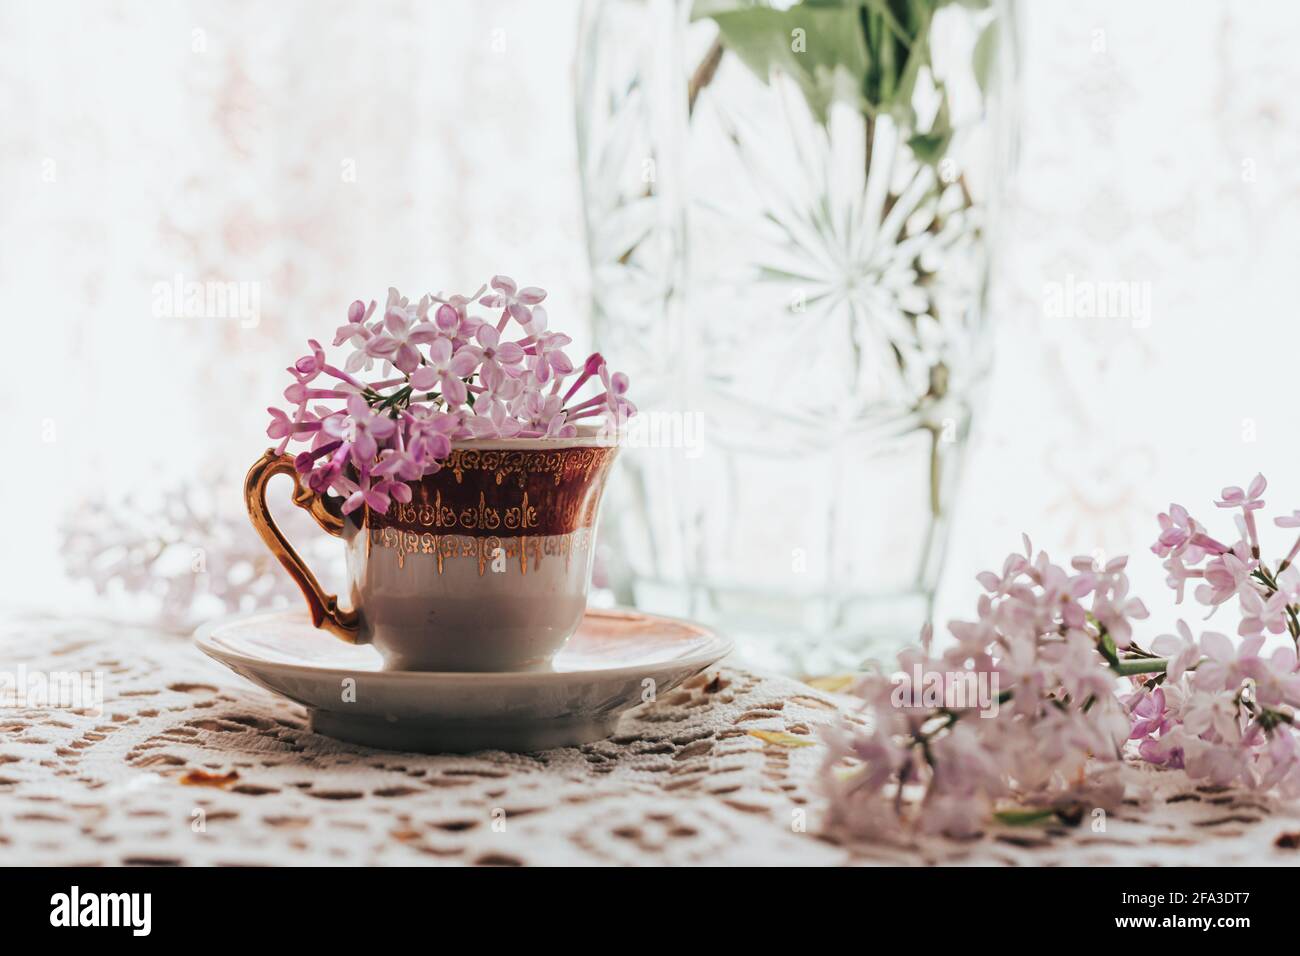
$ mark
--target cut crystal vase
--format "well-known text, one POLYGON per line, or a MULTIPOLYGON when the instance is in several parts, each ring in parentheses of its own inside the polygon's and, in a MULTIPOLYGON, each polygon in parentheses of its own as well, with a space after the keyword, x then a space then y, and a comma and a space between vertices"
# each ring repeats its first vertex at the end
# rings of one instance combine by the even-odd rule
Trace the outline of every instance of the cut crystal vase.
POLYGON ((989 364, 987 292, 994 210, 1012 155, 1013 12, 1007 4, 910 0, 832 3, 813 0, 782 9, 718 0, 613 0, 584 7, 578 58, 578 131, 597 344, 633 380, 639 408, 602 529, 607 579, 620 601, 704 620, 733 633, 749 663, 800 675, 835 673, 913 642, 931 611, 969 433, 989 364))

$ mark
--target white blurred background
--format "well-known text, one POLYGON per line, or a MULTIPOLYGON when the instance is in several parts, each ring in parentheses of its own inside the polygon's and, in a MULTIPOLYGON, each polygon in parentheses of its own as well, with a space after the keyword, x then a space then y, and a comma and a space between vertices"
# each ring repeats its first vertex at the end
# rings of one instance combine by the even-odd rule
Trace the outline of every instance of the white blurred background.
MULTIPOLYGON (((7 468, 0 481, 6 517, 0 567, 3 606, 42 610, 90 609, 94 591, 65 577, 58 525, 100 495, 149 494, 183 480, 206 484, 237 512, 244 468, 267 446, 265 406, 279 403, 287 366, 312 335, 328 341, 352 298, 381 297, 385 289, 470 291, 495 271, 550 289, 551 320, 587 344, 586 268, 574 140, 572 72, 578 0, 393 2, 195 2, 0 0, 0 281, 7 374, 0 375, 7 468), (181 280, 252 283, 257 320, 157 317, 154 287, 181 280)), ((1176 499, 1227 529, 1230 519, 1208 505, 1221 486, 1267 474, 1276 511, 1300 506, 1294 379, 1300 334, 1292 311, 1300 234, 1299 6, 1290 2, 1036 0, 1023 6, 1022 150, 1011 236, 995 270, 996 366, 962 493, 939 606, 941 620, 969 612, 975 572, 1017 548, 1022 529, 1055 555, 1131 553, 1134 584, 1153 610, 1153 629, 1173 620, 1158 561, 1149 552, 1155 513, 1176 499), (1151 295, 1149 320, 1053 318, 1046 303, 1055 282, 1143 282, 1151 295)), ((1279 555, 1290 545, 1270 523, 1265 539, 1279 555)))

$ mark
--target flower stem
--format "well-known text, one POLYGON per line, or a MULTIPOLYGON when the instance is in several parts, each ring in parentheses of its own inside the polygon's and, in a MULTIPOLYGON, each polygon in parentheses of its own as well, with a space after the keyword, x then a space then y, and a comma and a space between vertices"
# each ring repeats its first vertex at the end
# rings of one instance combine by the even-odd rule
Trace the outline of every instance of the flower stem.
POLYGON ((1160 673, 1166 671, 1168 666, 1168 659, 1161 658, 1153 659, 1134 659, 1121 660, 1110 665, 1112 670, 1121 676, 1129 676, 1150 673, 1160 673))

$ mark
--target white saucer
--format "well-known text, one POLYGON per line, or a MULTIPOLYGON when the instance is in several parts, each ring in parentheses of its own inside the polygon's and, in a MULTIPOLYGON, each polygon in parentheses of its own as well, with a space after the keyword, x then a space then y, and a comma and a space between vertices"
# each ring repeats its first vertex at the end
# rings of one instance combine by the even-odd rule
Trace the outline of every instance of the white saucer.
POLYGON ((621 713, 673 688, 729 653, 734 642, 695 623, 628 610, 591 610, 548 672, 449 673, 381 671, 381 657, 372 647, 349 645, 314 627, 301 611, 265 612, 223 620, 199 628, 194 637, 199 649, 253 682, 307 706, 314 732, 380 749, 426 752, 465 752, 487 749, 533 751, 584 743, 611 735, 621 713))

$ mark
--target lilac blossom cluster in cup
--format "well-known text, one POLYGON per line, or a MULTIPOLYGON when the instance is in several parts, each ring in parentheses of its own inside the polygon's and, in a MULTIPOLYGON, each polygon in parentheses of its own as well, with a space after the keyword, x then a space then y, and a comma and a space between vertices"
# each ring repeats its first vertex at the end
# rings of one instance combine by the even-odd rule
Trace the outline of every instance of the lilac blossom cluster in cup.
POLYGON ((464 439, 574 439, 583 425, 614 434, 637 409, 626 397, 628 378, 610 370, 597 352, 576 367, 564 350, 573 340, 548 328, 544 289, 519 286, 500 274, 472 295, 426 295, 413 303, 390 287, 383 310, 357 299, 349 308, 347 322, 336 330, 333 344, 353 349, 340 367, 330 363, 318 341, 309 339, 310 352, 288 369, 294 380, 284 393, 293 413, 272 407, 268 433, 283 454, 293 441, 309 445, 295 457, 295 468, 312 490, 321 494, 332 491, 342 497, 344 514, 365 506, 385 514, 392 500, 410 502, 414 483, 438 470, 450 454, 453 441, 464 439), (475 304, 498 314, 486 317, 470 313, 475 304), (578 394, 589 383, 596 394, 583 398, 578 394))

